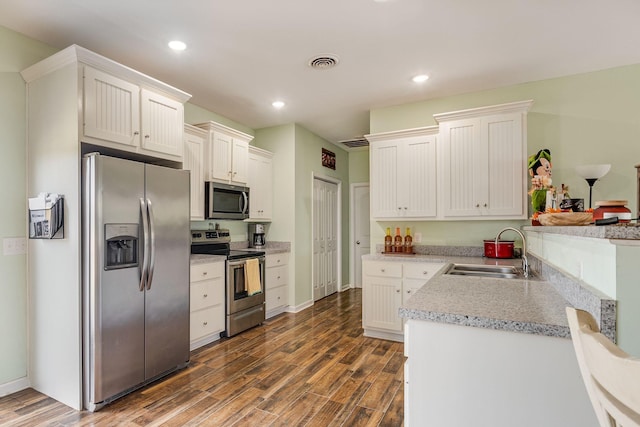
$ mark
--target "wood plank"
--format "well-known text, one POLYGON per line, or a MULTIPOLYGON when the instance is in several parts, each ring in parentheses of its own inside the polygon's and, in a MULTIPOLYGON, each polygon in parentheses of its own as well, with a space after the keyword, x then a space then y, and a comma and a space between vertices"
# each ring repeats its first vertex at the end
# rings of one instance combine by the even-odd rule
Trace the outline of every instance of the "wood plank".
POLYGON ((74 410, 31 389, 0 398, 0 425, 21 426, 41 425, 110 427, 122 425, 133 426, 275 426, 279 425, 336 426, 356 426, 365 425, 400 426, 403 421, 403 344, 363 337, 361 319, 361 289, 353 289, 324 298, 300 313, 284 313, 266 321, 262 325, 230 338, 225 338, 192 352, 189 366, 159 381, 124 396, 95 413, 74 410))

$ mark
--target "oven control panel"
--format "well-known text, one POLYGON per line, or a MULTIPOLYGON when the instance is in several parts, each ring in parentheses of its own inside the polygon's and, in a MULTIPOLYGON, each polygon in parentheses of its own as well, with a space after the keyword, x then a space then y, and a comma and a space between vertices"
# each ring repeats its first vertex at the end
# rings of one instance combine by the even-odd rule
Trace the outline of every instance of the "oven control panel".
POLYGON ((231 241, 230 235, 230 231, 227 229, 219 229, 215 230, 191 230, 191 238, 192 244, 205 243, 227 243, 231 241))

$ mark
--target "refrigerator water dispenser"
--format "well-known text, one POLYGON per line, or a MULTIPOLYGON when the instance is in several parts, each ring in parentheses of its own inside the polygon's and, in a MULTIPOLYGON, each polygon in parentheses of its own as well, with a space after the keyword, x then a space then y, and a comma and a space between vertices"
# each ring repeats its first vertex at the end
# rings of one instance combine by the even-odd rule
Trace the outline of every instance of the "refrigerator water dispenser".
POLYGON ((105 270, 119 269, 123 268, 138 267, 138 243, 139 239, 138 234, 138 224, 105 224, 105 270))

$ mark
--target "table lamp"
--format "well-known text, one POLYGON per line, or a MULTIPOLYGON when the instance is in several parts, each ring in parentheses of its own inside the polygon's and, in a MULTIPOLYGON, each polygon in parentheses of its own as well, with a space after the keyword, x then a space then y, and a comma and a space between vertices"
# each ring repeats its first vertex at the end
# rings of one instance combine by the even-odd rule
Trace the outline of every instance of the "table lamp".
POLYGON ((598 165, 585 165, 577 166, 575 169, 578 174, 588 182, 589 188, 589 208, 593 207, 592 206, 592 188, 596 181, 604 176, 610 171, 611 165, 609 164, 602 164, 598 165))

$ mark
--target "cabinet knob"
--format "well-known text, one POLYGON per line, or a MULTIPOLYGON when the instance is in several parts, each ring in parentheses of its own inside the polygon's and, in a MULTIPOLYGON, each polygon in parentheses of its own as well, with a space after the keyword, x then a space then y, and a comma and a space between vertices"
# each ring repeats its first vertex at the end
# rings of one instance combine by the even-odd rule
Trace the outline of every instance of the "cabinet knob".
POLYGON ((277 263, 280 263, 280 259, 279 260, 278 258, 277 263))
POLYGON ((409 207, 404 207, 405 210, 409 209, 407 208, 409 207))
POLYGON ((479 208, 481 206, 478 204, 476 204, 476 208, 479 208))
POLYGON ((407 294, 411 294, 411 290, 407 290, 407 292, 406 290, 407 294))
POLYGON ((401 210, 402 208, 403 207, 398 207, 398 210, 401 210))
POLYGON ((202 273, 203 276, 207 276, 208 272, 207 273, 206 271, 202 273))
POLYGON ((207 298, 208 296, 208 294, 203 294, 203 298, 207 298))
POLYGON ((429 273, 427 271, 422 271, 424 272, 421 274, 426 275, 429 273))
POLYGON ((149 139, 150 137, 150 135, 145 135, 144 137, 145 139, 149 139))
POLYGON ((400 289, 398 289, 397 288, 396 293, 400 293, 400 289))
POLYGON ((384 273, 385 271, 385 269, 381 269, 381 272, 384 273))
POLYGON ((280 279, 281 277, 282 276, 277 276, 277 279, 280 279))
POLYGON ((484 203, 484 207, 486 208, 488 206, 487 203, 484 203))
POLYGON ((135 131, 133 134, 137 136, 138 135, 141 133, 139 131, 135 131))
POLYGON ((207 320, 206 322, 205 320, 203 323, 203 326, 207 326, 208 324, 207 320))

